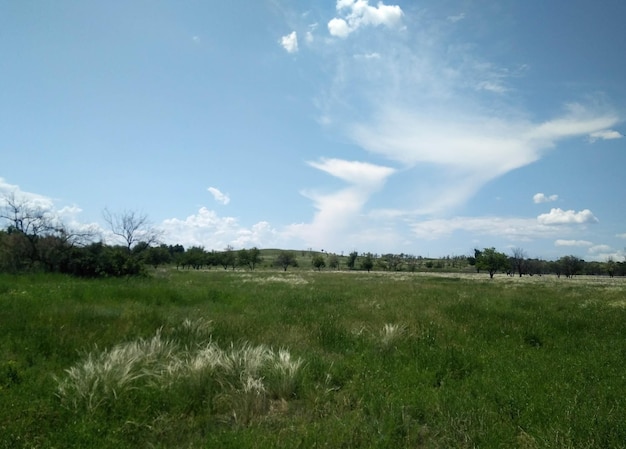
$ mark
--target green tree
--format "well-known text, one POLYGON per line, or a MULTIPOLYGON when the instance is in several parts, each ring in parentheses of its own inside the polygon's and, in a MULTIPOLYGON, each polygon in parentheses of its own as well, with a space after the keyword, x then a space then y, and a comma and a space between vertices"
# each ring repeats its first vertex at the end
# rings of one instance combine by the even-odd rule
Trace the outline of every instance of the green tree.
POLYGON ((313 256, 312 261, 312 265, 319 271, 326 266, 326 262, 324 256, 320 254, 317 254, 313 256))
POLYGON ((477 269, 487 270, 489 273, 491 279, 495 273, 502 270, 506 270, 509 266, 509 261, 506 254, 498 252, 493 248, 486 248, 480 253, 476 259, 476 265, 477 269))
POLYGON ((332 254, 329 256, 328 263, 329 268, 334 269, 338 269, 340 264, 339 259, 339 258, 336 254, 332 254))
POLYGON ((145 252, 144 259, 144 263, 152 266, 156 269, 160 265, 170 263, 172 259, 172 257, 167 246, 168 245, 161 245, 157 247, 149 247, 145 252))
POLYGON ((237 262, 239 266, 244 266, 254 270, 256 267, 262 260, 260 256, 260 251, 258 248, 254 247, 250 249, 242 249, 238 251, 237 256, 237 262))
POLYGON ((281 251, 274 261, 275 265, 281 267, 286 272, 289 266, 295 267, 299 266, 298 265, 297 261, 293 252, 287 251, 281 251))
POLYGON ((372 254, 371 253, 367 253, 362 259, 360 264, 362 269, 367 270, 367 272, 370 272, 374 265, 374 259, 372 254))
POLYGON ((349 254, 348 259, 346 264, 349 269, 354 269, 356 265, 356 261, 358 256, 358 252, 356 251, 354 251, 349 254))

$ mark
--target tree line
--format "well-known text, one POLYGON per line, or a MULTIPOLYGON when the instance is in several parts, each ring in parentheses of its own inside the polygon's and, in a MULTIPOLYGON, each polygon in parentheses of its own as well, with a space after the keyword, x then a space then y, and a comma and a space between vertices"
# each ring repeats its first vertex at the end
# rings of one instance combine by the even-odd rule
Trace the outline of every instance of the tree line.
MULTIPOLYGON (((175 265, 177 269, 208 269, 219 266, 225 270, 244 269, 254 270, 263 263, 285 270, 303 264, 303 257, 298 258, 293 251, 278 251, 271 260, 264 261, 261 250, 255 248, 234 250, 230 245, 221 251, 208 251, 199 245, 186 248, 179 244, 169 245, 159 243, 161 235, 151 224, 146 215, 132 210, 114 214, 107 209, 102 213, 111 235, 117 238, 120 244, 114 245, 104 244, 93 229, 72 230, 47 210, 13 194, 4 197, 4 205, 0 210, 0 271, 14 273, 34 271, 60 272, 82 277, 125 276, 144 274, 146 267, 158 268, 163 265, 175 265)), ((523 249, 514 247, 509 256, 493 248, 475 249, 472 256, 447 256, 436 260, 407 254, 380 254, 351 252, 346 256, 309 250, 311 268, 318 270, 327 269, 336 270, 341 269, 371 271, 430 271, 434 270, 461 271, 469 269, 488 273, 491 278, 497 273, 520 276, 549 274, 570 277, 580 274, 618 276, 626 276, 626 263, 609 259, 604 262, 588 262, 571 255, 564 256, 555 261, 528 258, 523 249)))

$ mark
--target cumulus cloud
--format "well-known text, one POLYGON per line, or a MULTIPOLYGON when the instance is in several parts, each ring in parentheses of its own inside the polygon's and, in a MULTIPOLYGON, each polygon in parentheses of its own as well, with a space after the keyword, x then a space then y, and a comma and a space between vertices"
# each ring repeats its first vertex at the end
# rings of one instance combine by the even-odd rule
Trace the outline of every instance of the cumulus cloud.
POLYGON ((285 50, 289 53, 294 53, 298 52, 298 40, 296 31, 294 31, 289 34, 281 37, 280 43, 285 50))
POLYGON ((623 135, 616 131, 608 129, 597 131, 589 134, 589 138, 590 142, 594 142, 598 140, 608 140, 619 139, 623 137, 623 135))
POLYGON ((558 247, 588 247, 592 246, 592 242, 591 242, 584 240, 574 240, 559 239, 555 240, 554 245, 558 247))
POLYGON ((591 254, 604 254, 609 253, 614 250, 609 245, 603 244, 599 244, 601 245, 595 245, 589 248, 588 252, 591 254))
POLYGON ((626 239, 626 233, 620 233, 622 234, 617 234, 616 237, 626 239))
POLYGON ((550 212, 546 214, 542 214, 537 217, 537 219, 540 223, 548 225, 573 224, 578 224, 595 223, 599 221, 588 208, 578 212, 572 210, 563 210, 559 208, 552 208, 550 212))
POLYGON ((554 194, 548 196, 543 193, 538 193, 533 196, 533 201, 535 204, 539 204, 544 203, 557 201, 558 199, 558 195, 554 194))
POLYGON ((397 5, 385 5, 381 0, 376 7, 369 5, 369 0, 338 0, 336 6, 337 12, 343 17, 336 17, 331 19, 328 23, 328 29, 330 34, 337 37, 345 38, 351 33, 364 26, 377 26, 382 25, 391 28, 397 26, 400 22, 403 15, 402 9, 397 5))
POLYGON ((229 204, 230 200, 229 196, 223 193, 218 189, 214 187, 209 187, 207 190, 211 193, 215 200, 216 201, 224 205, 225 205, 229 204))
POLYGON ((186 247, 201 246, 208 249, 221 250, 230 245, 236 248, 250 247, 254 246, 265 247, 280 243, 277 231, 268 223, 263 221, 248 227, 241 225, 236 217, 221 217, 214 211, 202 206, 197 212, 184 219, 173 218, 164 220, 158 227, 163 231, 163 240, 172 244, 181 244, 186 247))

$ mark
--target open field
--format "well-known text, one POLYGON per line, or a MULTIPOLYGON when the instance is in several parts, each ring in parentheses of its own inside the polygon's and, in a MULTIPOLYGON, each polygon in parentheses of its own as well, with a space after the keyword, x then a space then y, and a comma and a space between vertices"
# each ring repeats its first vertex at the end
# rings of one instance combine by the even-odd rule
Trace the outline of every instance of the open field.
POLYGON ((622 278, 509 277, 468 274, 431 275, 400 273, 286 271, 180 271, 164 269, 147 278, 85 280, 53 275, 0 276, 0 448, 141 447, 172 448, 298 448, 319 447, 340 448, 626 448, 626 280, 622 278))

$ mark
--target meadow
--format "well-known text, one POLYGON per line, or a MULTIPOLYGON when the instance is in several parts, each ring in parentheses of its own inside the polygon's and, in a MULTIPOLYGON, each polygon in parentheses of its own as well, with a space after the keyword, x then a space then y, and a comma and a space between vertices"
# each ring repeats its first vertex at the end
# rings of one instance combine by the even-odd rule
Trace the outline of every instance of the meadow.
POLYGON ((83 280, 59 275, 0 275, 0 448, 281 448, 626 448, 626 281, 622 278, 494 277, 482 274, 437 276, 412 273, 281 271, 179 271, 167 268, 141 278, 83 280))

